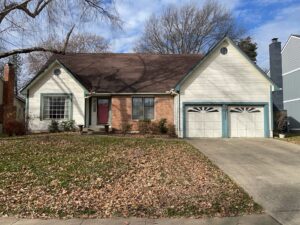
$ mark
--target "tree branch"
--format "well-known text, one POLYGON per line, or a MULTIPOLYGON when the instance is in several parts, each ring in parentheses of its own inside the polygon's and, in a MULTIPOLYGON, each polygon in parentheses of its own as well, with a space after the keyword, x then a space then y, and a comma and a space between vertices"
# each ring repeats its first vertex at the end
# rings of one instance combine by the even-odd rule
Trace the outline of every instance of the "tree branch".
POLYGON ((3 58, 13 55, 18 54, 23 54, 28 53, 40 51, 38 52, 49 52, 57 54, 64 54, 66 53, 62 50, 59 50, 50 48, 38 47, 32 47, 30 48, 24 48, 16 49, 11 51, 0 53, 0 59, 3 58))
POLYGON ((19 3, 19 4, 15 2, 8 5, 5 5, 4 9, 0 12, 0 24, 8 14, 15 10, 21 10, 29 16, 33 18, 34 18, 39 15, 44 8, 51 2, 54 0, 39 0, 33 11, 30 11, 29 7, 28 9, 28 4, 33 0, 26 0, 21 3, 19 3))
POLYGON ((67 49, 70 38, 73 31, 75 27, 75 23, 67 34, 64 44, 62 52, 63 51, 65 53, 67 49))
POLYGON ((6 52, 0 52, 0 59, 3 58, 13 55, 18 54, 24 54, 34 52, 48 52, 58 54, 65 54, 68 46, 71 35, 75 27, 75 25, 73 25, 67 34, 65 39, 63 47, 61 50, 52 48, 40 47, 22 48, 13 50, 6 52))

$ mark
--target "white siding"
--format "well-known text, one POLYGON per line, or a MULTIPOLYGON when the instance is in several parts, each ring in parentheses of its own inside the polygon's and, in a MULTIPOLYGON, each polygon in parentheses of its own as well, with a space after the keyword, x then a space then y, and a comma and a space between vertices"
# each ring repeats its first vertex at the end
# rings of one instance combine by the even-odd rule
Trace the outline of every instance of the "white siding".
MULTIPOLYGON (((252 64, 233 46, 224 42, 222 47, 226 46, 229 52, 225 55, 220 54, 219 49, 216 49, 204 63, 196 69, 190 77, 182 84, 180 100, 182 106, 182 102, 270 102, 270 83, 252 64)), ((183 118, 181 109, 181 123, 179 135, 182 136, 183 118)))
POLYGON ((40 120, 40 114, 41 94, 66 93, 71 93, 73 102, 72 108, 73 113, 72 117, 77 125, 81 124, 82 125, 84 124, 85 102, 84 90, 80 84, 65 70, 61 68, 62 73, 58 76, 54 76, 52 72, 54 68, 58 68, 59 65, 55 63, 39 78, 29 90, 28 108, 29 114, 29 128, 33 131, 47 131, 50 120, 40 120))

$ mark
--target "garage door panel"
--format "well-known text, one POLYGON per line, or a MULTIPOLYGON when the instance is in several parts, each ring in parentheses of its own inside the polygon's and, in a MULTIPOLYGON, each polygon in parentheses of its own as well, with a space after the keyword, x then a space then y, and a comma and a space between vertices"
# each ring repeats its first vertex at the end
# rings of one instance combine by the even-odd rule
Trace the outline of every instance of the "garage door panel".
POLYGON ((186 117, 186 136, 189 137, 221 137, 222 135, 222 111, 221 107, 213 106, 192 106, 187 108, 186 117))
POLYGON ((229 131, 230 137, 264 137, 264 107, 244 106, 242 107, 229 107, 229 131))

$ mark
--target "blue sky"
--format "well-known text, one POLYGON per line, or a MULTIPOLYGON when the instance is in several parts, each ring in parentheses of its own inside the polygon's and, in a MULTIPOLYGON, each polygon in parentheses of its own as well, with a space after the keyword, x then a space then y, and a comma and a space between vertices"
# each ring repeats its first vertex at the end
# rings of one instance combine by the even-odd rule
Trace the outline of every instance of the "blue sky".
MULTIPOLYGON (((278 37, 281 42, 285 43, 290 34, 300 34, 300 0, 217 0, 226 7, 232 10, 238 20, 247 30, 247 34, 253 37, 254 41, 258 43, 258 64, 264 68, 268 68, 268 46, 272 37, 278 37)), ((180 5, 191 2, 190 0, 116 0, 116 8, 122 20, 124 21, 123 30, 114 31, 108 26, 103 25, 102 27, 93 28, 93 32, 97 31, 97 33, 107 38, 111 41, 111 51, 116 52, 132 52, 135 43, 143 32, 144 23, 152 13, 159 13, 169 4, 180 5)), ((204 2, 204 0, 195 1, 200 7, 204 2)))

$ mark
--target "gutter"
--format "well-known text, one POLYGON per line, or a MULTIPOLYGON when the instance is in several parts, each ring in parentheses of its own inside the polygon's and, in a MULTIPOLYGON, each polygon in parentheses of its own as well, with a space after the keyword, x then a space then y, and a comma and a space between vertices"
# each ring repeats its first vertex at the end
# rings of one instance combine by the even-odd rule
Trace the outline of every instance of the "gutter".
POLYGON ((172 95, 172 93, 168 92, 163 93, 155 92, 139 92, 137 93, 129 92, 127 93, 94 93, 86 94, 86 98, 92 97, 95 96, 108 96, 119 95, 117 96, 123 95, 121 96, 130 95, 172 95))

